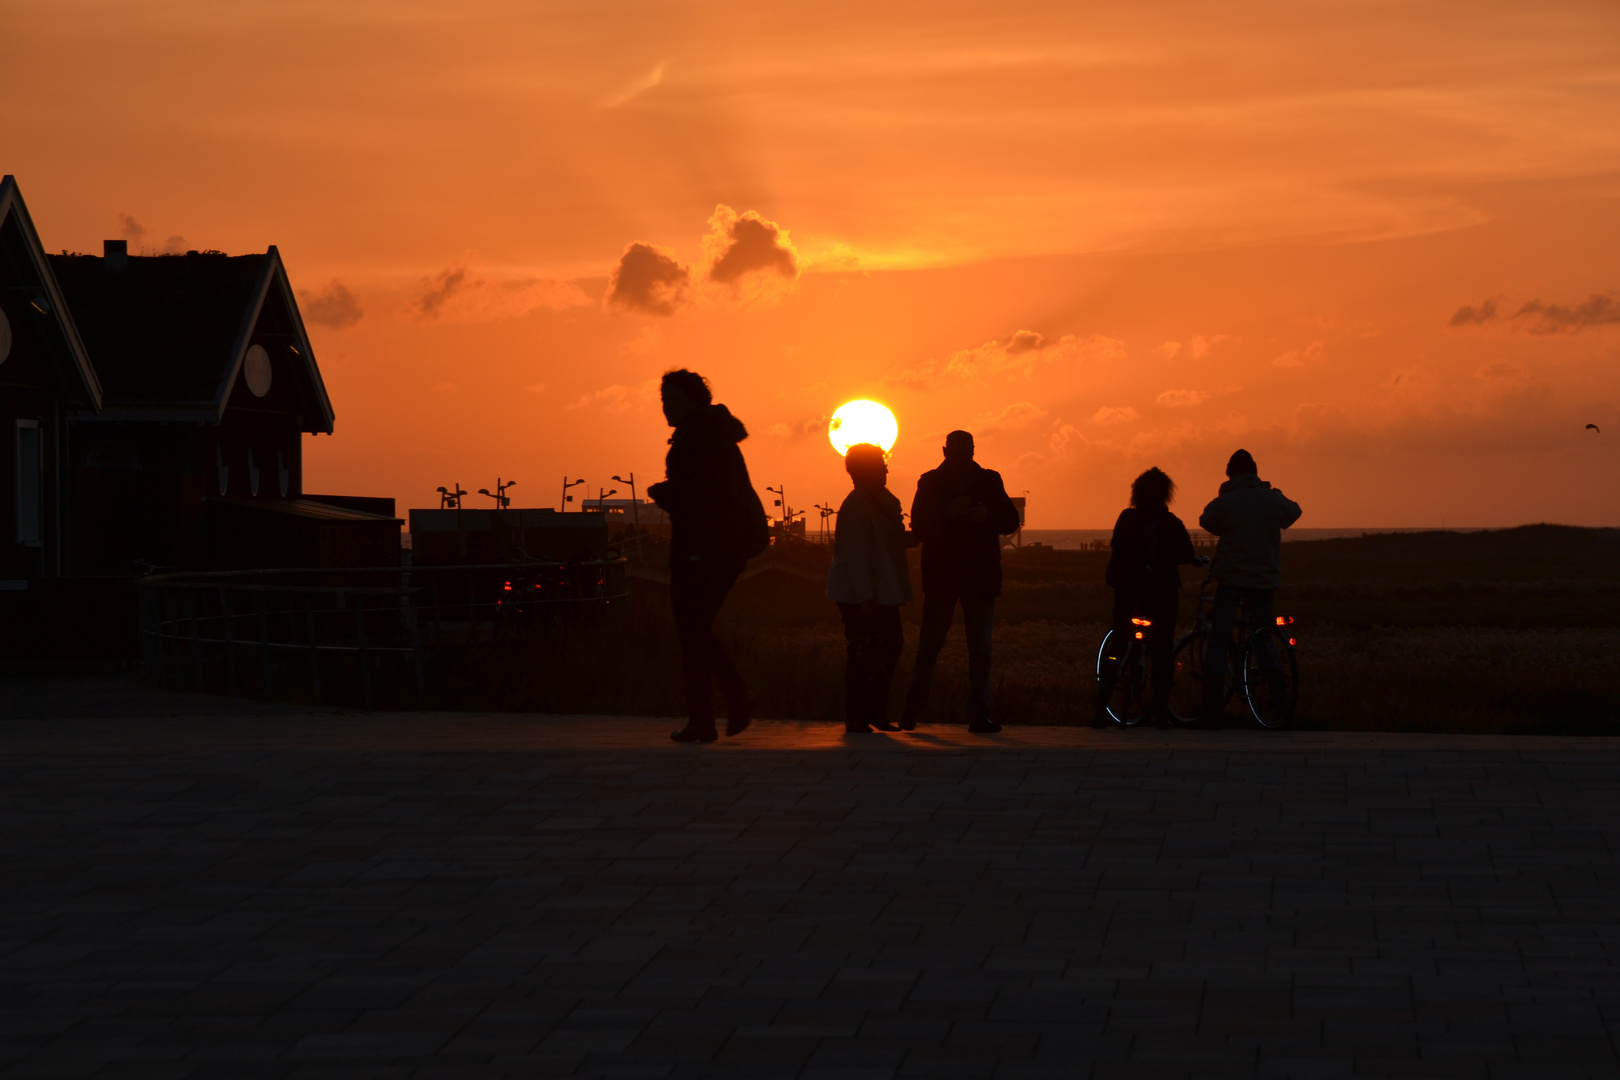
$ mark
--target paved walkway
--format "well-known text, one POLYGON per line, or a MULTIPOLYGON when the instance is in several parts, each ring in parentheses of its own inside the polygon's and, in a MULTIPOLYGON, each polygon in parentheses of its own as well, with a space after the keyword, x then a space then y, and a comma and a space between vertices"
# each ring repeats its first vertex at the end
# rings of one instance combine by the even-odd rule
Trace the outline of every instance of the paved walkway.
POLYGON ((1018 729, 984 740, 951 728, 847 740, 833 728, 764 722, 739 740, 699 748, 663 742, 670 721, 492 716, 373 716, 239 712, 235 715, 0 722, 0 1070, 5 1076, 432 1077, 534 1076, 931 1077, 1386 1076, 1573 1077, 1618 1075, 1620 741, 1018 729))

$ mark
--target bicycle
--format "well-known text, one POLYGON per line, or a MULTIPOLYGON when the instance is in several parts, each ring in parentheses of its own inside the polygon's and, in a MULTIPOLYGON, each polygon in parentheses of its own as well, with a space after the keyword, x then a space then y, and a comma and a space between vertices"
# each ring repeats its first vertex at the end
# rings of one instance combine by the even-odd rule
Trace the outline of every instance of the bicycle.
MULTIPOLYGON (((1275 614, 1272 624, 1250 629, 1248 622, 1250 614, 1245 604, 1234 627, 1220 704, 1221 711, 1240 691, 1250 713, 1261 728, 1276 730, 1286 726, 1294 716, 1298 698, 1298 668, 1293 616, 1275 614), (1267 656, 1275 658, 1275 664, 1266 663, 1267 656)), ((1212 626, 1209 610, 1213 600, 1209 590, 1214 575, 1206 574, 1200 587, 1194 628, 1176 642, 1172 656, 1173 671, 1169 705, 1172 719, 1183 726, 1196 726, 1203 716, 1204 661, 1212 626)))
POLYGON ((1114 655, 1118 652, 1114 629, 1110 628, 1099 647, 1096 665, 1096 676, 1100 687, 1106 665, 1116 665, 1116 674, 1112 690, 1104 704, 1107 715, 1121 727, 1134 727, 1146 717, 1149 682, 1146 635, 1152 624, 1147 618, 1132 617, 1133 636, 1127 640, 1122 655, 1114 655))

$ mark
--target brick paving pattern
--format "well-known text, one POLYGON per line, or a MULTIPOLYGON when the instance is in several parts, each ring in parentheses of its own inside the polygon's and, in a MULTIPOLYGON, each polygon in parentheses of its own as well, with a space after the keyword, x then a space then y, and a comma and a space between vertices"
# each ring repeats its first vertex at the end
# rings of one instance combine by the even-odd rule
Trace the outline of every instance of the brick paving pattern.
POLYGON ((1010 729, 1004 738, 971 739, 956 728, 847 740, 833 728, 762 722, 741 739, 705 748, 664 744, 668 721, 470 716, 289 715, 4 722, 0 735, 0 1074, 8 1077, 801 1077, 1566 1077, 1618 1075, 1617 741, 1010 729))

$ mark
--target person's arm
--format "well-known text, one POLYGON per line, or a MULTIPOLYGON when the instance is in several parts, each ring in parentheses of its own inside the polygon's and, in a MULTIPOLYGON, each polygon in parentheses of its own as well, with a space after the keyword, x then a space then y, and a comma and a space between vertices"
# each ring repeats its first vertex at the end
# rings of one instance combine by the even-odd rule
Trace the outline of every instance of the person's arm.
POLYGON ((1218 536, 1222 533, 1224 526, 1221 513, 1221 500, 1219 496, 1206 505, 1198 521, 1200 528, 1211 534, 1218 536))
POLYGON ((985 470, 990 480, 987 504, 987 521, 995 530, 998 535, 1008 535, 1017 531, 1020 526, 1018 511, 1007 494, 1000 474, 992 470, 985 470))
POLYGON ((1280 507, 1279 524, 1282 529, 1290 528, 1302 515, 1302 508, 1296 503, 1284 496, 1280 491, 1275 491, 1280 507))
POLYGON ((1174 515, 1170 515, 1171 533, 1168 547, 1175 565, 1196 563, 1197 556, 1188 532, 1184 524, 1174 515))
POLYGON ((911 528, 917 542, 925 542, 934 538, 944 518, 944 508, 939 505, 938 493, 933 490, 935 485, 931 483, 929 474, 925 474, 919 479, 911 510, 911 528))
POLYGON ((1110 557, 1105 569, 1104 582, 1109 587, 1118 587, 1118 580, 1116 576, 1116 569, 1127 543, 1124 531, 1129 510, 1121 512, 1116 521, 1110 540, 1110 557))

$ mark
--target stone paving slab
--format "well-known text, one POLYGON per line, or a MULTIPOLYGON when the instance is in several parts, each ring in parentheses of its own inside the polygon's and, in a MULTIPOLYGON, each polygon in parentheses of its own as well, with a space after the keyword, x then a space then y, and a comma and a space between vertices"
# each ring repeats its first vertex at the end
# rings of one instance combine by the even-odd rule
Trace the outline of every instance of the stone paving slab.
POLYGON ((834 726, 761 722, 739 739, 698 747, 668 744, 669 720, 426 714, 378 715, 237 710, 228 715, 0 720, 0 1075, 23 1077, 1089 1077, 1618 1076, 1620 740, 1013 728, 993 739, 935 727, 908 736, 845 736, 834 726))

